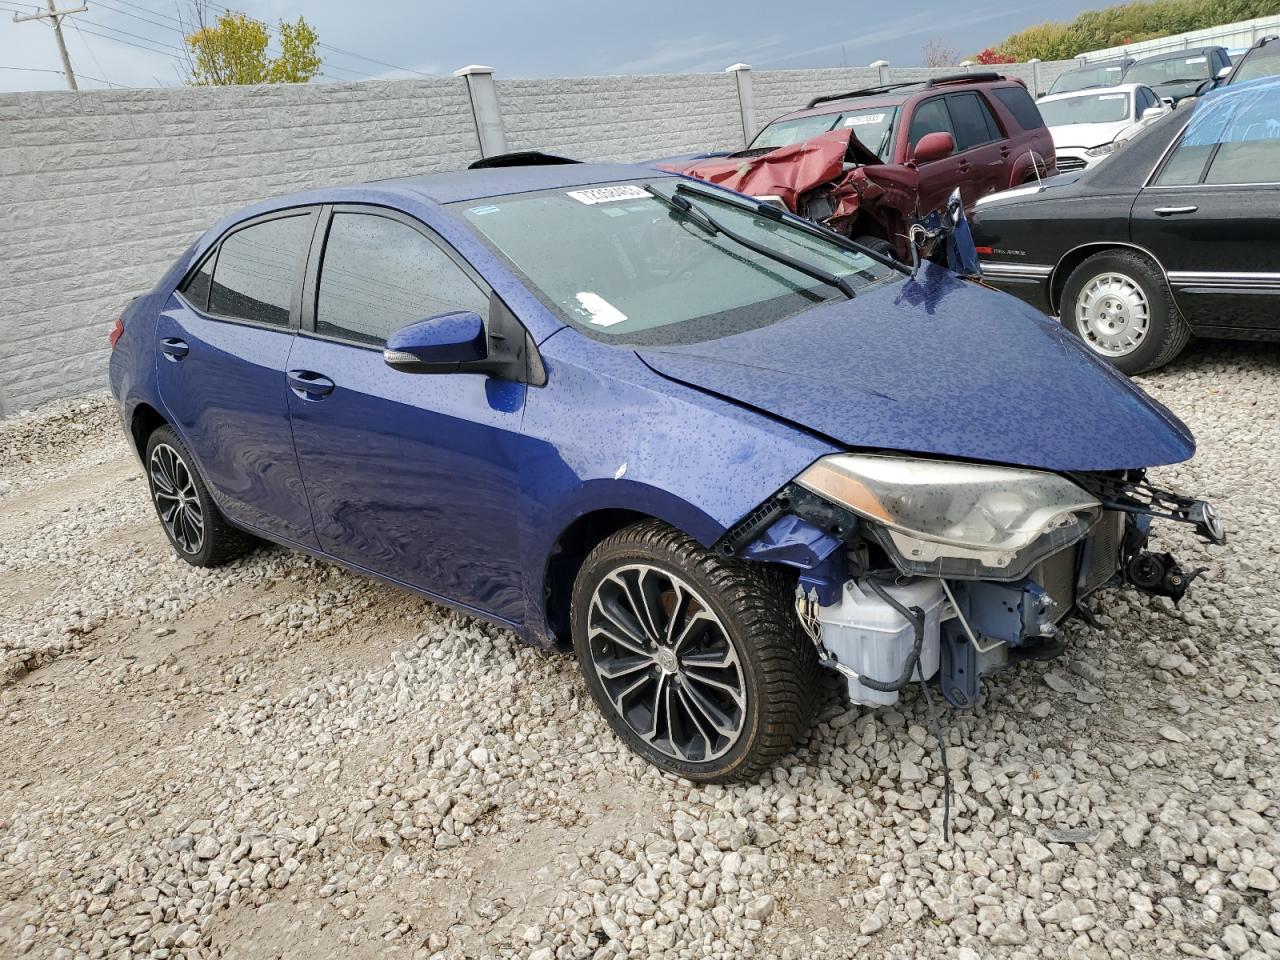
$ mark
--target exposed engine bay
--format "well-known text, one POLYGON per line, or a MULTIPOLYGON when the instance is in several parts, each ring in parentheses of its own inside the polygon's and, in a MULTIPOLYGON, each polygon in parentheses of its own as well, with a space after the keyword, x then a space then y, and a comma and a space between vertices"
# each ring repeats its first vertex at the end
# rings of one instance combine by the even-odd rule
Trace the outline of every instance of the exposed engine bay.
POLYGON ((943 695, 954 708, 971 709, 978 703, 983 679, 1021 661, 1052 659, 1066 650, 1059 628, 1069 616, 1097 626, 1084 601, 1097 590, 1121 582, 1177 603, 1203 569, 1185 570, 1171 555, 1147 550, 1152 520, 1189 523, 1206 542, 1225 543, 1222 526, 1210 504, 1152 487, 1141 470, 1069 475, 1039 474, 1034 497, 1021 485, 1029 471, 982 466, 892 457, 845 455, 849 469, 819 469, 821 460, 729 531, 718 546, 725 553, 797 569, 796 614, 825 666, 845 676, 851 701, 872 706, 893 704, 907 683, 937 679, 943 695), (956 475, 943 495, 927 481, 911 483, 913 475, 943 468, 956 475))

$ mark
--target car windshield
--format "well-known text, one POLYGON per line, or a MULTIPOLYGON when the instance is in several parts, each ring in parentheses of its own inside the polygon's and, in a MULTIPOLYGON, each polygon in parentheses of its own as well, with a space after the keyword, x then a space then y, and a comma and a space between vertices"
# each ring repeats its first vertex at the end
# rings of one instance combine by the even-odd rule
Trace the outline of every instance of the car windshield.
MULTIPOLYGON (((570 188, 465 202, 453 206, 525 277, 544 301, 580 330, 600 339, 644 343, 698 342, 769 324, 830 299, 844 299, 840 290, 721 235, 712 235, 687 216, 646 192, 643 180, 624 183, 570 188)), ((711 188, 680 193, 734 234, 840 278, 855 290, 898 272, 869 256, 728 199, 713 198, 711 188)), ((650 187, 667 198, 675 196, 678 179, 654 178, 650 187)))
POLYGON ((1055 80, 1050 89, 1051 94, 1069 92, 1094 87, 1114 85, 1119 82, 1123 71, 1119 65, 1084 68, 1064 73, 1055 80))
POLYGON ((1049 128, 1077 124, 1110 123, 1129 119, 1131 98, 1129 93, 1099 93, 1076 96, 1057 100, 1041 100, 1038 105, 1045 123, 1049 128))
POLYGON ((892 131, 898 108, 891 106, 869 108, 777 121, 765 127, 751 144, 751 149, 772 148, 787 146, 836 129, 851 128, 861 143, 885 162, 889 159, 892 131))
POLYGON ((1125 83, 1137 83, 1153 85, 1183 81, 1202 80, 1210 77, 1209 57, 1202 54, 1161 59, 1140 61, 1129 68, 1124 77, 1125 83))
POLYGON ((1255 54, 1246 58, 1231 78, 1232 84, 1245 82, 1266 77, 1280 76, 1280 54, 1264 55, 1255 54))

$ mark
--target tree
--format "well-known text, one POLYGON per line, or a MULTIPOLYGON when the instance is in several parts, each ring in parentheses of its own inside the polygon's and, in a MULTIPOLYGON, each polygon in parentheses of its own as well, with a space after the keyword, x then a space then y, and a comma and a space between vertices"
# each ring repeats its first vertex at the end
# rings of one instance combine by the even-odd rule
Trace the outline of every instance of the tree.
POLYGON ((316 51, 318 36, 301 15, 294 23, 279 22, 280 54, 270 59, 267 52, 270 37, 267 25, 242 13, 226 10, 212 23, 208 22, 205 4, 197 1, 193 6, 194 21, 185 36, 189 53, 187 82, 196 86, 219 85, 249 85, 267 83, 305 83, 318 73, 322 62, 316 51))
POLYGON ((923 48, 924 65, 928 67, 942 67, 954 64, 957 58, 955 49, 939 38, 933 38, 926 42, 923 48))
POLYGON ((987 65, 991 65, 1011 63, 1017 62, 1013 56, 996 51, 990 48, 987 48, 975 55, 974 59, 978 64, 987 65))

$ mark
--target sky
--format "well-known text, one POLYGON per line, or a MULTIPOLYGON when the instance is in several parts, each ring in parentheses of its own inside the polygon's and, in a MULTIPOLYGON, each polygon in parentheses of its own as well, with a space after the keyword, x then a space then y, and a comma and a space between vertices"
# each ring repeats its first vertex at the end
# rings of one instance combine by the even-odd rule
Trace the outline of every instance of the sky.
MULTIPOLYGON (((777 0, 735 0, 731 3, 611 3, 606 0, 463 0, 378 0, 374 3, 333 0, 246 0, 233 6, 270 24, 303 15, 318 32, 324 62, 322 79, 349 80, 450 74, 461 65, 491 65, 500 78, 633 73, 716 72, 740 61, 760 70, 832 66, 864 66, 880 58, 902 66, 922 64, 924 44, 937 39, 963 58, 1025 27, 1050 19, 1068 20, 1084 9, 1107 5, 1076 0, 1027 0, 1015 4, 976 0, 914 0, 781 3, 777 0)), ((179 85, 182 38, 179 15, 189 9, 191 0, 56 0, 60 10, 87 4, 88 10, 63 19, 71 62, 83 87, 179 85)), ((0 90, 66 89, 53 33, 45 21, 11 22, 11 15, 44 7, 44 0, 0 0, 0 90)))

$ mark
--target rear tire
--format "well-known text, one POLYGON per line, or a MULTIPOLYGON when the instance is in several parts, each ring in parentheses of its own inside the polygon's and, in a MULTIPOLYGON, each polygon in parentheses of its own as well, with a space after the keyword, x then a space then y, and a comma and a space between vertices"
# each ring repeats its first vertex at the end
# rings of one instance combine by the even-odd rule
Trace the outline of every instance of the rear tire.
POLYGON ((606 538, 587 556, 575 580, 571 613, 574 651, 590 692, 616 734, 636 753, 662 770, 699 782, 731 782, 754 779, 789 752, 809 729, 819 687, 815 647, 802 637, 790 603, 793 586, 776 570, 713 554, 688 536, 658 521, 643 521, 606 538))
POLYGON ((1072 271, 1064 287, 1059 311, 1062 324, 1079 336, 1094 353, 1123 372, 1130 375, 1160 367, 1174 359, 1185 347, 1190 338, 1190 328, 1178 309, 1162 271, 1150 258, 1134 250, 1116 249, 1092 255, 1072 271))
POLYGON ((854 238, 853 242, 890 258, 897 259, 893 246, 889 241, 879 237, 868 235, 864 235, 854 238))
POLYGON ((180 558, 193 566, 208 567, 223 565, 251 551, 256 543, 254 538, 227 523, 218 509, 196 467, 194 459, 181 439, 169 425, 163 425, 152 432, 148 439, 144 461, 151 498, 163 530, 180 558))

